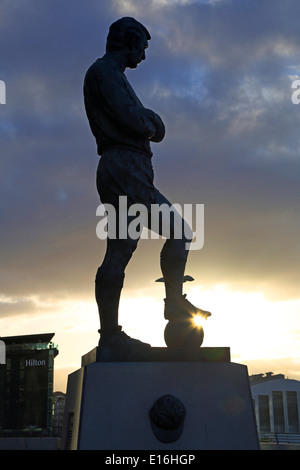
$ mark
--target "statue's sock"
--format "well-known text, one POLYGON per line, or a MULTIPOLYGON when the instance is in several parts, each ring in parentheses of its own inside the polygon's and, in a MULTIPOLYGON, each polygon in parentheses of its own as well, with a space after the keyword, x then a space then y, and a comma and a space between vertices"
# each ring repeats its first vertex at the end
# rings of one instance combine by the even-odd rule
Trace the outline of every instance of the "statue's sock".
POLYGON ((95 294, 99 312, 101 332, 101 336, 105 336, 113 334, 115 332, 120 331, 120 327, 118 324, 118 311, 121 292, 124 280, 124 275, 115 275, 102 271, 99 267, 95 281, 95 294))
POLYGON ((160 263, 165 285, 166 299, 168 301, 176 300, 178 297, 182 296, 182 290, 183 280, 186 263, 186 259, 181 258, 176 256, 172 256, 162 253, 160 263))

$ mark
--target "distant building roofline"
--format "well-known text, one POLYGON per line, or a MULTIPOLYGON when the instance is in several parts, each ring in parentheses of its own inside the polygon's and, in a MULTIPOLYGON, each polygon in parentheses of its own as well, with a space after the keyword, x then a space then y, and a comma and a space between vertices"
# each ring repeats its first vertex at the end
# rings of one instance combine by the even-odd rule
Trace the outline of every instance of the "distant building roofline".
POLYGON ((0 335, 0 339, 7 345, 12 344, 16 344, 37 343, 50 343, 55 334, 56 333, 43 333, 41 334, 21 335, 15 336, 1 337, 0 335))
POLYGON ((265 372, 267 373, 262 373, 256 374, 249 376, 250 384, 253 385, 264 382, 267 382, 272 380, 285 379, 285 378, 284 374, 273 374, 273 372, 265 372))

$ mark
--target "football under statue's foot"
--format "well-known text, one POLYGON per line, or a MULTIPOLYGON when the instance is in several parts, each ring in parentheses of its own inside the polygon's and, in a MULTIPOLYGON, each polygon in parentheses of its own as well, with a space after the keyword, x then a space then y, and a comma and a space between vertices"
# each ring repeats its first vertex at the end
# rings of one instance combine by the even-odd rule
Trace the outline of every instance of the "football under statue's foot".
POLYGON ((203 342, 204 338, 204 331, 201 323, 201 319, 207 319, 211 314, 210 312, 201 309, 193 305, 186 299, 186 295, 182 295, 175 300, 169 300, 165 299, 165 308, 164 313, 165 319, 169 320, 165 328, 164 334, 164 338, 167 346, 170 347, 199 348, 203 342))

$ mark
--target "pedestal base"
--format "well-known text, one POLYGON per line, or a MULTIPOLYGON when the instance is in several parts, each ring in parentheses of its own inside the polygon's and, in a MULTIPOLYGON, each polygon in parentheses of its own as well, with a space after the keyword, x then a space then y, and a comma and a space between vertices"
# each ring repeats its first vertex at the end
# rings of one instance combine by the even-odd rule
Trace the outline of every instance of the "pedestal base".
MULTIPOLYGON (((184 360, 163 361, 158 359, 164 355, 172 355, 168 348, 153 348, 161 350, 161 354, 156 355, 157 361, 113 362, 89 362, 85 356, 86 365, 69 376, 67 394, 65 420, 62 448, 68 449, 141 450, 259 449, 258 439, 246 366, 230 363, 227 358, 224 362, 214 362, 210 355, 210 360, 205 360, 205 348, 201 348, 202 360, 189 360, 188 356, 184 360), (181 401, 186 410, 182 434, 175 442, 168 443, 162 442, 154 435, 149 416, 149 412, 155 401, 166 394, 170 394, 181 401)), ((229 348, 211 348, 223 350, 229 348)), ((173 357, 177 357, 174 350, 173 357)))

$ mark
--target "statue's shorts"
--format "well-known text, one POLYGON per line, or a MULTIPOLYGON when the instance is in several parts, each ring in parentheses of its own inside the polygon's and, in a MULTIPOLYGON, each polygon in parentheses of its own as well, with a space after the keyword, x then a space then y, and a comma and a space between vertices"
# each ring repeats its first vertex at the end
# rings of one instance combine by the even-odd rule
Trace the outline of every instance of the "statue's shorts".
POLYGON ((157 203, 157 191, 153 183, 154 177, 151 157, 145 154, 129 150, 113 149, 104 153, 100 159, 97 172, 97 188, 102 204, 108 203, 117 208, 119 204, 119 196, 127 196, 128 206, 137 203, 145 205, 149 210, 152 204, 157 203))
MULTIPOLYGON (((118 211, 120 207, 120 196, 127 196, 127 207, 136 204, 141 204, 147 208, 149 218, 146 224, 151 230, 164 236, 166 236, 162 229, 164 221, 160 219, 159 226, 152 227, 150 217, 152 205, 165 205, 171 208, 172 204, 154 187, 154 176, 151 158, 145 154, 129 150, 117 149, 113 149, 104 153, 100 159, 97 172, 97 188, 101 202, 105 205, 110 204, 118 211)), ((173 213, 170 218, 170 211, 168 219, 169 229, 167 238, 171 239, 173 243, 167 242, 165 245, 164 250, 175 256, 186 258, 188 249, 186 247, 192 239, 192 231, 180 215, 175 217, 173 213), (175 227, 181 226, 182 237, 174 237, 175 227)), ((177 229, 175 233, 180 233, 177 229)))

